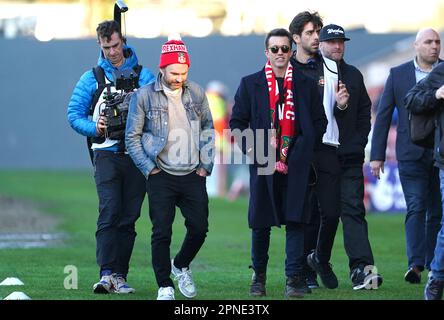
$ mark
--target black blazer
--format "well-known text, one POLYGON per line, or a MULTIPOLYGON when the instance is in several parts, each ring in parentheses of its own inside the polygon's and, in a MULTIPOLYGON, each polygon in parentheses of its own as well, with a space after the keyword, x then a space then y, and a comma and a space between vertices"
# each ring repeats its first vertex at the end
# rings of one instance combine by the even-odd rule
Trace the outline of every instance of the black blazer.
MULTIPOLYGON (((313 151, 316 140, 320 140, 325 131, 327 122, 315 81, 298 72, 293 72, 293 98, 296 110, 299 130, 294 143, 288 153, 288 173, 287 202, 284 206, 276 203, 275 194, 273 186, 273 175, 258 175, 259 162, 257 161, 250 165, 250 193, 248 222, 251 228, 260 228, 274 226, 279 226, 289 221, 296 222, 302 222, 307 221, 309 211, 305 211, 305 197, 308 186, 308 180, 311 163, 313 159, 313 151), (286 208, 284 212, 279 211, 282 207, 286 208)), ((263 129, 270 129, 271 123, 268 88, 264 69, 258 72, 242 78, 241 82, 237 91, 230 121, 230 128, 242 130, 249 129, 256 133, 263 129)), ((254 141, 253 150, 267 149, 268 141, 258 141, 254 141)), ((241 144, 243 152, 249 154, 247 145, 241 144)))

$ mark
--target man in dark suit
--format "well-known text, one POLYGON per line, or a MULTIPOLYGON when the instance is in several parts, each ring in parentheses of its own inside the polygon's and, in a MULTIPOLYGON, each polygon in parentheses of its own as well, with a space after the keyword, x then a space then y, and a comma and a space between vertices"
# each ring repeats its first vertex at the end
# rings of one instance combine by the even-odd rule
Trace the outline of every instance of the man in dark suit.
POLYGON ((408 116, 404 103, 404 98, 408 91, 418 82, 427 76, 434 67, 439 63, 440 43, 440 38, 437 32, 431 29, 423 29, 418 32, 414 44, 416 55, 414 59, 391 69, 378 108, 373 130, 370 164, 372 174, 379 179, 380 173, 384 173, 384 165, 388 134, 393 112, 396 106, 398 114, 398 119, 396 147, 399 175, 407 207, 407 214, 405 220, 405 227, 408 264, 408 269, 404 277, 407 282, 414 283, 421 283, 421 272, 426 268, 430 271, 430 264, 432 260, 442 213, 439 183, 439 170, 433 164, 433 150, 421 147, 412 143, 409 134, 409 125, 408 116))
POLYGON ((251 155, 253 162, 250 166, 250 195, 248 216, 249 226, 252 230, 252 267, 254 271, 250 291, 251 296, 266 296, 265 286, 271 227, 286 225, 286 248, 285 273, 286 277, 285 296, 291 298, 299 298, 311 291, 306 284, 304 274, 304 232, 303 223, 307 221, 306 198, 309 174, 315 142, 321 139, 327 123, 318 91, 314 81, 298 72, 294 72, 290 63, 292 39, 288 31, 284 29, 274 29, 267 34, 265 42, 265 54, 268 60, 265 66, 259 72, 243 77, 236 94, 230 124, 234 137, 236 131, 244 134, 250 131, 256 140, 249 146, 241 140, 236 139, 244 153, 250 156, 252 150, 264 150, 270 159, 276 159, 271 175, 262 175, 258 157, 251 155), (271 137, 267 134, 275 129, 271 137))

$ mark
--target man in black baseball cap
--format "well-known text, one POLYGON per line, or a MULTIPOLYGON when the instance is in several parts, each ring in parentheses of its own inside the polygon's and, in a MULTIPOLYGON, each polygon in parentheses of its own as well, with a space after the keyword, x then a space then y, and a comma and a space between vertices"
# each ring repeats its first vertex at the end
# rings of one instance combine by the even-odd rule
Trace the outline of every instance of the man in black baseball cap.
POLYGON ((307 263, 320 277, 325 287, 332 289, 338 287, 338 280, 331 267, 330 261, 333 244, 340 219, 343 226, 344 247, 349 260, 350 278, 353 290, 365 290, 376 289, 382 284, 383 279, 375 266, 373 254, 369 240, 367 222, 365 218, 366 212, 364 204, 364 183, 363 168, 365 153, 364 151, 371 127, 371 102, 366 89, 361 72, 354 66, 348 64, 344 61, 345 43, 348 39, 342 27, 334 24, 328 24, 321 29, 319 39, 319 47, 323 61, 322 69, 323 103, 328 122, 325 134, 322 139, 323 145, 323 155, 317 158, 318 166, 326 161, 325 165, 329 173, 329 177, 324 177, 320 171, 316 188, 319 203, 321 220, 316 249, 307 256, 307 263), (337 203, 334 198, 340 198, 339 209, 337 203))
POLYGON ((320 32, 320 37, 319 41, 327 41, 337 39, 341 39, 345 41, 351 40, 349 38, 345 37, 345 33, 344 29, 340 26, 334 24, 330 24, 323 27, 320 32))

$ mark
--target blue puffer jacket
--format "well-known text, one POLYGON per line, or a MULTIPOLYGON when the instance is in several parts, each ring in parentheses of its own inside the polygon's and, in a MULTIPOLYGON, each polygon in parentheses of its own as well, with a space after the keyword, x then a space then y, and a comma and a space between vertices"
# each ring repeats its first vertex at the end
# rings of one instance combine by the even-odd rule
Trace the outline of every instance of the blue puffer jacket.
MULTIPOLYGON (((68 120, 72 128, 77 132, 82 135, 90 137, 94 137, 97 135, 96 130, 96 123, 88 118, 90 105, 97 88, 97 84, 92 69, 83 74, 77 83, 73 91, 68 107, 67 112, 68 120)), ((112 72, 116 70, 121 70, 135 67, 138 63, 137 57, 133 48, 125 45, 123 50, 130 49, 130 56, 126 58, 125 62, 121 67, 117 68, 112 65, 109 60, 105 59, 101 50, 98 61, 98 65, 104 69, 107 79, 113 79, 112 72)), ((139 87, 150 83, 155 80, 155 77, 147 68, 143 67, 139 77, 139 87)))

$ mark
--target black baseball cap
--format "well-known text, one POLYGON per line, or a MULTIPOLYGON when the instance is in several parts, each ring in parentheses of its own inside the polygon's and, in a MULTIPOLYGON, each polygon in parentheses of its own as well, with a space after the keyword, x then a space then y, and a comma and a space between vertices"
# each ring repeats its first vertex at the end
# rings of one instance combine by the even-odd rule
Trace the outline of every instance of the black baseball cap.
POLYGON ((330 24, 325 26, 321 29, 320 34, 319 41, 326 41, 336 39, 341 39, 345 41, 351 40, 349 38, 345 37, 345 32, 343 28, 341 26, 333 24, 330 24))

